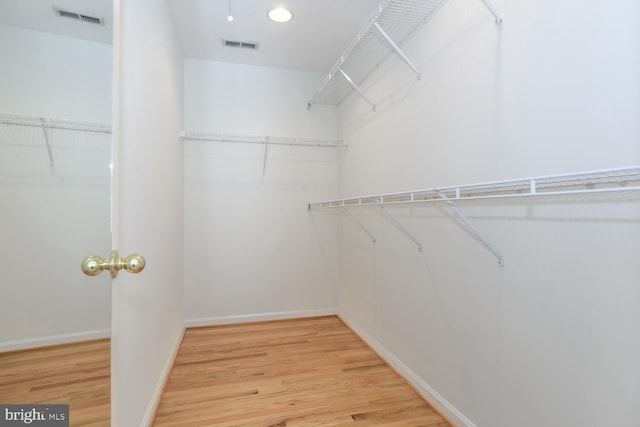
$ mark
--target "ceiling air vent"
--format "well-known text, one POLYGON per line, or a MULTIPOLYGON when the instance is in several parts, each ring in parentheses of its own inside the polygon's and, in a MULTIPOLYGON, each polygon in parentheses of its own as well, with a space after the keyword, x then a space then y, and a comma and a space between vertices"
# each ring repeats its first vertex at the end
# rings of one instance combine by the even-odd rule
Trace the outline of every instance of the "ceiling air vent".
POLYGON ((104 18, 96 17, 61 9, 54 6, 54 10, 57 16, 72 19, 77 21, 81 21, 100 25, 104 25, 104 18))
POLYGON ((258 43, 248 42, 243 42, 227 40, 223 39, 222 42, 223 42, 223 46, 228 47, 240 48, 252 50, 257 50, 258 48, 258 43))

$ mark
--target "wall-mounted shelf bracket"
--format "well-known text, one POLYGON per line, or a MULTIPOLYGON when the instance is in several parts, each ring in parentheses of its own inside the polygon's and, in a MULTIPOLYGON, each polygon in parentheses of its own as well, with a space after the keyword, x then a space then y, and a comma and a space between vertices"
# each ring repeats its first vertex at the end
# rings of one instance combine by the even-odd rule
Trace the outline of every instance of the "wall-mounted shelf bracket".
POLYGON ((418 251, 422 252, 423 249, 421 244, 402 224, 389 210, 385 208, 383 204, 383 200, 379 200, 378 204, 381 209, 395 224, 401 231, 417 245, 418 251))
POLYGON ((373 243, 375 244, 376 243, 376 239, 374 235, 370 232, 368 230, 349 210, 345 207, 343 206, 342 208, 357 225, 371 238, 373 243))
POLYGON ((364 93, 354 81, 340 68, 339 70, 338 70, 343 77, 352 87, 372 108, 375 113, 376 107, 376 105, 368 99, 364 93))
POLYGON ((491 0, 482 0, 494 16, 496 25, 500 25, 502 22, 502 17, 500 13, 492 2, 491 0))
POLYGON ((44 136, 47 152, 48 154, 50 167, 54 168, 54 161, 51 148, 50 143, 47 125, 47 121, 45 118, 41 117, 39 118, 42 124, 42 129, 44 136))
POLYGON ((265 140, 264 154, 263 161, 263 170, 262 172, 263 178, 266 174, 266 168, 268 152, 269 144, 269 137, 266 137, 265 140))
POLYGON ((472 233, 490 252, 492 252, 497 259, 500 267, 504 266, 504 262, 503 257, 499 251, 489 241, 485 239, 464 214, 461 210, 454 205, 454 204, 443 192, 436 190, 436 192, 441 199, 445 201, 445 202, 454 213, 460 220, 472 233))
POLYGON ((393 40, 382 28, 377 22, 374 22, 374 26, 382 36, 386 39, 389 44, 393 49, 405 62, 415 73, 419 81, 421 78, 421 74, 417 67, 410 60, 393 40))

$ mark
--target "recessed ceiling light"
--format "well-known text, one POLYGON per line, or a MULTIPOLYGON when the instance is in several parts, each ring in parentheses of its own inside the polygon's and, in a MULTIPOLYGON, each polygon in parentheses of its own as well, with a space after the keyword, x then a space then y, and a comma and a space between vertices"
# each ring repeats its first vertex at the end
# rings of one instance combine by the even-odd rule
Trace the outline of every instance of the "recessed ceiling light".
POLYGON ((267 16, 268 14, 269 19, 275 22, 282 23, 288 22, 293 19, 293 13, 285 8, 278 7, 273 9, 269 10, 267 16))

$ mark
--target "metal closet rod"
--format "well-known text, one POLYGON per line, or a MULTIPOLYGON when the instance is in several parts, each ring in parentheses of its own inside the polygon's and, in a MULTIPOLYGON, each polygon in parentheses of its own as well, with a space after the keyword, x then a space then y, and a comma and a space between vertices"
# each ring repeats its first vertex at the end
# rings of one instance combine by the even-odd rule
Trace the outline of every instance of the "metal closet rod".
POLYGON ((76 121, 71 120, 36 116, 21 115, 6 113, 0 113, 0 124, 13 125, 17 125, 34 127, 52 129, 60 129, 108 133, 112 132, 110 125, 92 122, 76 121))
POLYGON ((449 201, 479 200, 557 196, 575 196, 586 197, 597 194, 640 192, 640 165, 628 167, 576 173, 553 175, 530 178, 489 182, 485 183, 399 192, 324 201, 309 204, 308 208, 333 208, 385 204, 428 203, 432 202, 443 203, 445 199, 449 201))
POLYGON ((246 143, 253 144, 279 145, 294 146, 325 147, 333 148, 338 147, 347 147, 342 139, 338 139, 328 138, 324 139, 320 138, 295 137, 285 136, 266 136, 242 134, 212 133, 181 131, 179 137, 184 140, 195 140, 221 142, 246 143))

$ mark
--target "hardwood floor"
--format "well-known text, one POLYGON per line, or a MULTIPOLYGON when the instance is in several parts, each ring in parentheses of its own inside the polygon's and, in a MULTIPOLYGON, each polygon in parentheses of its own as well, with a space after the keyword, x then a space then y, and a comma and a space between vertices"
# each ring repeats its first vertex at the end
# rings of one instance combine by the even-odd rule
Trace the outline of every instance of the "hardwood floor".
POLYGON ((0 404, 70 404, 70 426, 109 426, 110 416, 110 341, 106 339, 73 344, 55 346, 38 349, 0 353, 0 404))
POLYGON ((270 427, 319 426, 450 426, 445 419, 424 401, 417 393, 335 316, 327 317, 188 329, 181 346, 156 415, 154 426, 266 426, 270 427))
MULTIPOLYGON (((267 427, 322 426, 450 426, 445 419, 419 397, 417 393, 335 316, 325 317, 188 329, 181 346, 156 415, 154 426, 263 426, 267 427)), ((110 412, 110 340, 94 341, 0 354, 0 404, 70 404, 70 426, 109 426, 110 412)))

